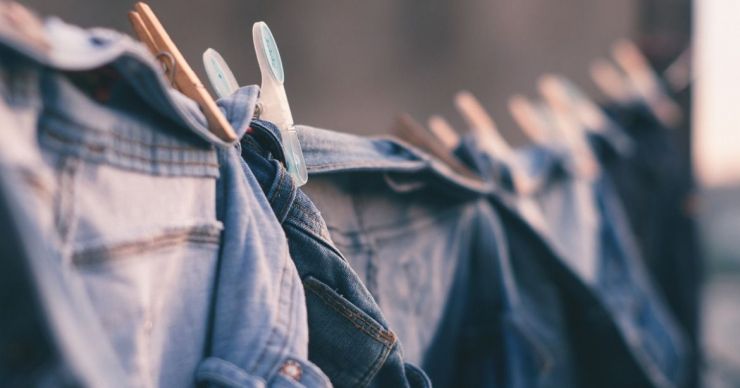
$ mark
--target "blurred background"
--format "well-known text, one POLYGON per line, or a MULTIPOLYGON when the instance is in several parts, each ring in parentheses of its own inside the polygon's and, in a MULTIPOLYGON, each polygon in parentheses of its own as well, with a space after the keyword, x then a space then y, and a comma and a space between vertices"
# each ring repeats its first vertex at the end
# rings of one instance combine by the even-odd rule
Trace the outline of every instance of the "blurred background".
MULTIPOLYGON (((587 75, 590 61, 608 55, 612 42, 625 37, 637 41, 658 71, 662 71, 693 42, 694 66, 693 100, 690 89, 678 96, 680 104, 693 116, 676 135, 684 151, 693 153, 693 165, 685 165, 687 178, 694 174, 699 186, 698 210, 706 262, 703 320, 707 387, 739 387, 740 379, 740 245, 740 142, 740 2, 736 0, 626 0, 615 1, 599 0, 379 0, 360 2, 314 1, 195 0, 188 1, 154 0, 148 1, 188 60, 205 81, 200 54, 210 46, 224 55, 242 85, 261 81, 251 38, 251 24, 262 19, 270 25, 280 48, 286 72, 286 87, 296 122, 340 131, 368 135, 387 133, 396 114, 406 112, 423 122, 434 113, 445 115, 457 129, 464 125, 453 109, 452 96, 460 89, 469 89, 482 100, 508 140, 517 145, 526 139, 507 113, 506 101, 514 92, 534 97, 537 78, 544 72, 561 73, 576 82, 598 101, 601 97, 587 75)), ((103 26, 131 33, 126 14, 134 2, 127 0, 25 0, 21 2, 46 15, 57 15, 70 22, 87 27, 103 26)))

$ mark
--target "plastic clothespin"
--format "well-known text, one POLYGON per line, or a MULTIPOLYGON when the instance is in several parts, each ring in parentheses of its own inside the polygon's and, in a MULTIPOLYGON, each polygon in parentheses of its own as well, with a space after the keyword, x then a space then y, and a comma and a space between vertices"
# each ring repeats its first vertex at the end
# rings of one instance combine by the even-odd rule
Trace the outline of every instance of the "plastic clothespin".
POLYGON ((135 4, 135 11, 129 12, 129 19, 137 35, 155 56, 166 55, 172 63, 168 63, 167 72, 175 87, 198 104, 202 110, 208 123, 210 131, 223 140, 229 142, 237 140, 235 132, 186 60, 172 40, 150 7, 142 2, 135 4))
POLYGON ((204 65, 210 84, 214 89, 218 98, 222 98, 230 96, 239 89, 239 85, 233 73, 221 55, 215 50, 209 47, 203 54, 203 59, 204 65))
POLYGON ((284 87, 284 71, 281 58, 274 38, 267 24, 263 22, 258 22, 253 25, 253 37, 255 49, 260 68, 262 79, 260 96, 258 102, 258 113, 260 118, 274 123, 281 132, 287 170, 299 187, 307 183, 308 177, 305 162, 284 87))

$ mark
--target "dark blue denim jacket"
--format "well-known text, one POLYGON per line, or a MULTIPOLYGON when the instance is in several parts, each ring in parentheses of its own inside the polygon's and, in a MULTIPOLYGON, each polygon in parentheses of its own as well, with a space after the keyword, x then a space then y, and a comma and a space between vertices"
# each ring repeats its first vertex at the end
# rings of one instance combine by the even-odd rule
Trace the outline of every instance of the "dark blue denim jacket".
POLYGON ((481 171, 510 170, 502 175, 519 173, 534 174, 533 180, 540 182, 538 188, 532 193, 499 193, 499 201, 521 214, 550 246, 555 254, 551 257, 557 260, 552 273, 558 274, 565 289, 572 293, 567 298, 571 332, 578 328, 571 337, 578 356, 579 372, 583 384, 605 386, 653 386, 664 387, 681 386, 687 365, 683 337, 659 296, 654 293, 651 282, 645 272, 612 186, 607 176, 601 175, 589 186, 593 196, 592 209, 584 208, 583 200, 571 207, 563 206, 563 202, 575 192, 574 186, 582 185, 566 160, 567 156, 557 151, 539 147, 531 148, 523 157, 538 161, 527 165, 539 168, 522 168, 509 161, 499 161, 477 150, 473 139, 468 139, 465 146, 468 159, 485 167, 481 171), (589 236, 596 239, 594 271, 587 276, 573 265, 573 260, 580 254, 557 241, 574 235, 589 236), (594 212, 598 223, 573 223, 584 214, 564 213, 569 207, 572 212, 594 212), (535 201, 540 211, 523 212, 520 204, 535 201), (638 368, 634 373, 623 373, 629 367, 638 368), (606 354, 610 356, 602 358, 598 354, 606 354))
POLYGON ((637 240, 640 250, 652 277, 676 318, 687 333, 694 356, 692 378, 697 379, 698 367, 701 363, 700 328, 700 294, 703 272, 703 261, 698 244, 697 223, 691 204, 695 189, 690 174, 685 173, 690 155, 684 155, 677 143, 678 129, 665 128, 642 103, 624 106, 612 105, 605 109, 620 127, 620 131, 635 144, 631 153, 622 152, 612 137, 597 133, 590 137, 591 143, 615 186, 637 240))
MULTIPOLYGON (((254 172, 288 238, 292 257, 301 275, 306 295, 309 330, 309 358, 327 374, 336 387, 427 387, 431 383, 422 371, 404 361, 401 343, 390 328, 375 301, 346 260, 335 246, 321 214, 306 195, 298 189, 282 164, 284 160, 279 131, 269 122, 253 121, 250 134, 243 138, 241 145, 245 168, 254 172)), ((232 103, 233 97, 219 103, 235 108, 230 111, 238 116, 241 106, 232 103)))
POLYGON ((365 283, 403 343, 406 357, 412 362, 421 362, 436 386, 569 386, 572 381, 567 340, 550 326, 563 327, 562 313, 553 287, 535 288, 538 292, 521 292, 517 282, 537 283, 545 277, 530 268, 524 259, 519 264, 520 277, 514 276, 508 257, 519 245, 509 246, 496 212, 484 197, 494 189, 489 185, 455 175, 444 165, 408 145, 390 139, 370 139, 307 127, 298 127, 310 176, 306 191, 327 222, 330 235, 365 283))

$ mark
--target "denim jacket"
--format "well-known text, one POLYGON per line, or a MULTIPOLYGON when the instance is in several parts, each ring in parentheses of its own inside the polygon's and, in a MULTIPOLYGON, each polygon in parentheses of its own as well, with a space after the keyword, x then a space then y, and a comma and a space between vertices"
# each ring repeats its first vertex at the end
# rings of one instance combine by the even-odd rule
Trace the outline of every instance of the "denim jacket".
POLYGON ((531 179, 539 183, 531 193, 517 193, 511 185, 508 192, 500 192, 497 199, 521 215, 550 246, 557 262, 552 273, 557 275, 563 286, 571 295, 566 298, 571 331, 577 329, 572 337, 578 358, 580 379, 587 386, 642 386, 673 387, 682 386, 686 367, 686 351, 682 334, 660 297, 656 294, 635 248, 633 239, 609 178, 603 174, 590 181, 578 176, 566 154, 553 148, 533 147, 519 154, 520 160, 502 161, 476 149, 474 139, 468 139, 463 153, 483 171, 505 171, 500 176, 515 174, 529 174, 531 179), (580 270, 580 260, 591 260, 588 273, 580 270), (581 236, 576 245, 563 244, 564 240, 573 239, 573 236, 581 236), (523 203, 535 205, 536 209, 521 207, 523 203), (635 373, 623 373, 628 368, 636 368, 635 373), (577 244, 589 244, 592 248, 585 249, 577 244), (590 258, 583 254, 589 252, 595 256, 590 258), (595 241, 584 241, 584 236, 595 241), (612 347, 614 351, 604 352, 612 347))
MULTIPOLYGON (((307 360, 308 352, 305 300, 299 276, 289 256, 287 241, 253 174, 243 169, 237 149, 210 133, 196 104, 169 87, 158 64, 143 46, 116 32, 101 29, 83 30, 51 18, 42 27, 47 46, 35 46, 0 27, 0 111, 3 168, 23 177, 22 185, 8 184, 9 189, 23 193, 31 206, 26 220, 42 231, 39 245, 48 246, 55 264, 49 270, 69 275, 70 286, 83 290, 68 302, 87 312, 60 322, 88 329, 90 340, 75 338, 76 329, 52 330, 55 342, 68 345, 66 357, 89 386, 226 386, 237 387, 327 385, 326 377, 307 360), (111 361, 97 369, 89 366, 104 360, 111 361)), ((45 319, 56 324, 60 318, 47 310, 45 319)))

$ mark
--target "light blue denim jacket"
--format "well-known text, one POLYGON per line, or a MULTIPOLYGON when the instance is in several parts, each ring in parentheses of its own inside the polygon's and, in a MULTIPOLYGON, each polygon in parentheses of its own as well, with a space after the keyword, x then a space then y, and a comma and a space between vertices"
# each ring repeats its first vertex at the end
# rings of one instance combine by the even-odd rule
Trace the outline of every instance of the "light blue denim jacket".
MULTIPOLYGON (((196 104, 168 87, 158 64, 140 43, 109 30, 82 30, 51 18, 45 24, 44 35, 51 44, 46 52, 0 28, 0 113, 3 167, 25 177, 24 186, 11 185, 36 203, 28 219, 44 232, 41 243, 50 245, 60 271, 69 272, 71 286, 84 288, 84 298, 69 302, 95 311, 66 323, 92 327, 90 337, 99 339, 94 346, 73 336, 74 330, 60 329, 56 334, 72 353, 89 352, 87 359, 115 359, 96 372, 102 376, 89 386, 194 386, 197 382, 210 386, 249 387, 272 386, 328 386, 328 379, 307 360, 307 334, 305 300, 300 280, 288 254, 287 241, 255 178, 242 168, 238 150, 210 133, 196 104)), ((244 104, 254 105, 257 90, 244 104)), ((94 368, 78 368, 83 376, 94 368)))
MULTIPOLYGON (((325 218, 332 241, 348 260, 372 294, 404 347, 404 355, 410 363, 420 363, 436 387, 474 386, 479 387, 528 387, 533 381, 547 381, 537 386, 561 386, 572 382, 564 369, 551 366, 555 357, 564 358, 567 350, 552 346, 552 337, 559 334, 546 326, 553 322, 532 319, 522 307, 521 299, 532 297, 530 293, 520 294, 509 261, 510 253, 502 224, 487 198, 496 189, 490 183, 457 175, 441 162, 412 146, 391 138, 367 138, 299 125, 298 130, 310 177, 304 190, 325 218)), ((566 339, 554 338, 557 343, 566 339)), ((558 296, 551 294, 548 301, 558 296)))

